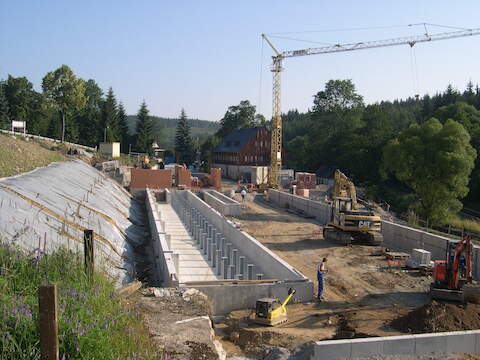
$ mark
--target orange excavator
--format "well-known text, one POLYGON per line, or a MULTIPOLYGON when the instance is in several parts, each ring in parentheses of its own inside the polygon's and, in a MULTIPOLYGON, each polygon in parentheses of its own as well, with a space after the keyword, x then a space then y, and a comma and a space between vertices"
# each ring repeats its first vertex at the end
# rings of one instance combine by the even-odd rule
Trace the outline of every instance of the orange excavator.
POLYGON ((446 260, 438 260, 434 262, 433 281, 431 285, 430 294, 432 299, 480 303, 480 286, 477 284, 473 284, 472 270, 473 268, 473 246, 470 236, 465 236, 461 241, 457 242, 447 241, 446 260))

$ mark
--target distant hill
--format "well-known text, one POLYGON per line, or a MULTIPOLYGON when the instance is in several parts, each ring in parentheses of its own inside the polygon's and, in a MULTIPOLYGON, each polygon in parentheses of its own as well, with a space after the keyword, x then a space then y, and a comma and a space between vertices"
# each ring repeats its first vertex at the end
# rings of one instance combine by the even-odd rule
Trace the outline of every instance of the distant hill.
MULTIPOLYGON (((164 148, 169 149, 174 149, 174 140, 178 119, 170 118, 164 118, 152 116, 154 125, 154 134, 160 137, 159 145, 164 148)), ((188 119, 191 129, 191 133, 194 143, 198 140, 200 144, 219 129, 219 123, 206 120, 188 119)), ((137 120, 136 116, 131 115, 127 117, 130 133, 134 133, 137 120)))

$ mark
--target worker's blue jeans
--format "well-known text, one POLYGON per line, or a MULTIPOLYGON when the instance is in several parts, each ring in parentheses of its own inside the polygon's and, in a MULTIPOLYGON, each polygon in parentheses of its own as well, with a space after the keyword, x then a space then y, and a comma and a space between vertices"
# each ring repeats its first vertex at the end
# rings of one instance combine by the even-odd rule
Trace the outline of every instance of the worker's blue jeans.
POLYGON ((319 299, 323 297, 324 285, 324 273, 320 272, 317 271, 318 289, 318 297, 319 299))

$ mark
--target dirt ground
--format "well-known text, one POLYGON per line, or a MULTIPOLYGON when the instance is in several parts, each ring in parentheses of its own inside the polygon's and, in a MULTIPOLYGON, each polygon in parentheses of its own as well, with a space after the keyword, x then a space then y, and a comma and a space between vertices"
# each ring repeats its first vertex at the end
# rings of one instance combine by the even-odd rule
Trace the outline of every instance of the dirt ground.
POLYGON ((307 342, 324 339, 398 335, 403 333, 390 326, 392 320, 405 315, 414 309, 430 302, 427 293, 432 278, 411 270, 405 270, 402 263, 388 264, 386 259, 382 254, 382 248, 369 246, 341 246, 325 241, 322 235, 322 227, 312 219, 304 218, 268 203, 263 197, 249 194, 249 200, 242 203, 243 213, 241 217, 234 219, 242 228, 314 282, 316 288, 316 264, 324 257, 328 258, 325 291, 325 302, 293 303, 288 306, 288 323, 274 328, 255 325, 251 321, 252 310, 235 311, 226 318, 225 323, 217 326, 217 333, 229 355, 237 355, 241 348, 248 353, 256 353, 260 344, 285 347, 291 349, 307 342))

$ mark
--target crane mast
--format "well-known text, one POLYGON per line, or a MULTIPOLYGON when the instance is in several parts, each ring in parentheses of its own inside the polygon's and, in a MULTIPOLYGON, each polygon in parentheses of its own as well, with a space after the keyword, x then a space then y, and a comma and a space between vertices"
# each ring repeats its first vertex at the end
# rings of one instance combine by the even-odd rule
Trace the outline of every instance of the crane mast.
POLYGON ((312 55, 316 55, 376 48, 404 45, 408 45, 411 47, 418 43, 435 41, 451 39, 463 37, 480 35, 480 28, 434 34, 430 35, 427 33, 422 36, 402 37, 397 38, 373 41, 344 44, 337 44, 328 46, 295 50, 279 51, 265 34, 262 34, 262 38, 266 41, 273 50, 275 54, 272 58, 273 61, 271 70, 273 74, 272 101, 272 127, 271 150, 271 163, 268 175, 268 186, 272 188, 278 188, 278 179, 280 171, 282 167, 282 130, 281 107, 281 73, 283 70, 283 60, 287 58, 312 55))

